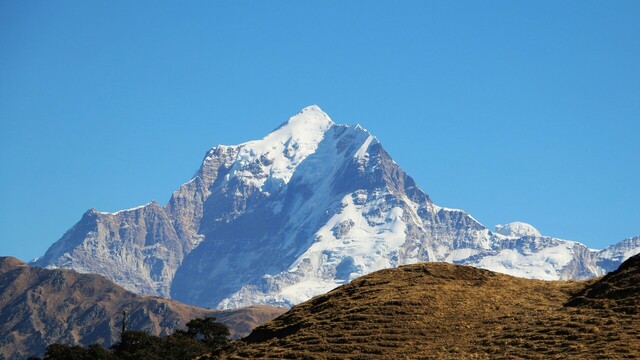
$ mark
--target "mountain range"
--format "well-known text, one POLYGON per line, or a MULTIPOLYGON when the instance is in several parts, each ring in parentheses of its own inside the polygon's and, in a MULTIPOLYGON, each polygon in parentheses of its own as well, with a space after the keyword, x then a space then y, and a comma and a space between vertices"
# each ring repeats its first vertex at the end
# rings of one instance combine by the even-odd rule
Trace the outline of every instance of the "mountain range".
POLYGON ((497 226, 493 232, 464 211, 437 206, 386 152, 379 140, 362 127, 336 124, 318 106, 309 106, 262 139, 232 146, 218 145, 208 151, 195 175, 175 192, 165 206, 154 202, 132 209, 109 213, 91 209, 32 265, 51 268, 68 268, 84 273, 98 273, 135 293, 161 296, 204 307, 228 309, 258 304, 266 304, 289 307, 376 270, 421 262, 444 262, 469 265, 521 277, 549 280, 591 278, 614 270, 626 259, 640 251, 640 237, 630 238, 599 251, 577 242, 542 235, 531 225, 518 222, 497 226))

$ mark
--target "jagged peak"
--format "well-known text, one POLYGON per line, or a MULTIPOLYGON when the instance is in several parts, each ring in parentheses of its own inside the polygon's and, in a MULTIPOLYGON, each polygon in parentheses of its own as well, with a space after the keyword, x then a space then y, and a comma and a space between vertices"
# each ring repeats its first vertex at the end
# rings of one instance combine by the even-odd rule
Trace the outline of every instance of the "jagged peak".
POLYGON ((235 173, 248 179, 253 177, 255 185, 262 186, 266 178, 260 175, 248 173, 245 167, 259 160, 262 168, 261 173, 286 182, 290 179, 294 170, 306 157, 315 152, 319 144, 324 138, 325 133, 336 124, 316 105, 311 105, 303 109, 261 140, 245 142, 237 146, 237 155, 229 173, 235 173))
POLYGON ((331 118, 317 105, 311 105, 304 108, 285 122, 280 125, 261 140, 253 140, 236 145, 224 145, 220 144, 212 147, 205 156, 206 159, 220 152, 236 151, 240 148, 255 148, 262 143, 271 141, 278 140, 282 143, 289 139, 297 139, 308 140, 314 135, 320 135, 320 140, 325 131, 335 124, 331 118))
POLYGON ((598 256, 608 258, 614 258, 622 260, 636 254, 640 253, 640 236, 636 236, 625 239, 618 243, 607 246, 606 248, 598 252, 598 256))
POLYGON ((360 124, 358 123, 356 123, 354 127, 355 130, 360 130, 365 132, 370 133, 369 131, 360 124))
POLYGON ((317 105, 310 105, 301 110, 262 139, 245 142, 237 145, 218 145, 213 147, 206 153, 201 167, 190 181, 201 174, 203 170, 212 166, 219 167, 219 160, 223 160, 229 168, 229 177, 237 176, 258 187, 263 187, 267 182, 268 177, 279 183, 287 183, 300 163, 315 152, 329 130, 339 128, 352 132, 355 136, 353 140, 362 143, 361 149, 357 152, 356 157, 364 155, 371 144, 379 143, 378 139, 371 135, 365 128, 358 124, 354 126, 337 124, 317 105))

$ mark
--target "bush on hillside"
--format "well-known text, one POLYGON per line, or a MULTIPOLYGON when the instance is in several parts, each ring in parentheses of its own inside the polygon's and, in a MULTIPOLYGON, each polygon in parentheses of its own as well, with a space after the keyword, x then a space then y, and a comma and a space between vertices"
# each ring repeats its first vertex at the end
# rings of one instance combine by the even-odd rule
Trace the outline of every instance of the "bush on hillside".
MULTIPOLYGON (((189 360, 201 356, 215 354, 228 343, 229 331, 225 325, 216 322, 214 317, 193 319, 187 323, 187 330, 178 330, 174 334, 164 337, 155 336, 143 331, 126 330, 122 333, 120 341, 107 350, 97 344, 90 345, 87 349, 78 345, 52 344, 47 347, 44 360, 160 360, 164 359, 189 360)), ((40 358, 32 357, 29 360, 34 360, 40 358)))

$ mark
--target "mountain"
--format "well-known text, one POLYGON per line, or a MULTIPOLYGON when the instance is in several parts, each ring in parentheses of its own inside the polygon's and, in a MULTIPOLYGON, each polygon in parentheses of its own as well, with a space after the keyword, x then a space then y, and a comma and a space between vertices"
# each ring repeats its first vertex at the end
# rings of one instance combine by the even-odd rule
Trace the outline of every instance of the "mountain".
POLYGON ((518 276, 550 280, 590 278, 614 269, 626 258, 640 251, 640 237, 632 238, 599 252, 577 242, 542 235, 530 225, 523 223, 502 224, 493 232, 464 211, 437 206, 400 167, 383 148, 380 142, 363 127, 336 124, 316 105, 304 109, 261 140, 230 146, 218 145, 207 152, 201 166, 192 179, 179 188, 164 207, 154 202, 137 208, 111 213, 90 210, 34 264, 45 267, 64 267, 87 273, 99 273, 134 292, 168 297, 199 306, 234 308, 256 304, 291 306, 376 270, 425 261, 442 261, 476 266, 518 276))
POLYGON ((148 294, 169 297, 170 284, 176 270, 187 253, 195 246, 187 237, 179 237, 171 219, 162 207, 154 202, 147 205, 114 213, 102 213, 92 209, 86 212, 78 222, 48 249, 44 257, 32 263, 35 266, 68 268, 83 273, 94 273, 104 275, 127 289, 140 294, 148 294))
POLYGON ((596 265, 601 268, 606 272, 610 272, 618 268, 619 264, 634 255, 640 253, 640 235, 639 237, 628 238, 617 244, 612 245, 597 253, 596 256, 596 265))
POLYGON ((597 359, 640 358, 640 322, 637 315, 640 310, 640 254, 627 261, 616 271, 597 281, 591 280, 581 282, 545 281, 518 278, 472 267, 442 263, 423 263, 382 270, 359 278, 348 284, 298 305, 279 317, 257 328, 222 357, 230 359, 262 358, 315 359, 358 359, 373 358, 396 359, 597 359))
POLYGON ((1 257, 0 265, 0 359, 21 359, 31 355, 42 355, 47 345, 55 342, 86 345, 97 343, 107 347, 119 339, 123 310, 127 311, 127 329, 147 330, 153 335, 167 335, 182 327, 191 319, 212 316, 228 326, 233 337, 238 338, 247 335, 252 328, 282 313, 284 309, 265 306, 223 311, 209 310, 183 304, 176 301, 147 296, 141 297, 128 291, 99 275, 81 274, 65 269, 52 270, 30 267, 15 258, 1 257))

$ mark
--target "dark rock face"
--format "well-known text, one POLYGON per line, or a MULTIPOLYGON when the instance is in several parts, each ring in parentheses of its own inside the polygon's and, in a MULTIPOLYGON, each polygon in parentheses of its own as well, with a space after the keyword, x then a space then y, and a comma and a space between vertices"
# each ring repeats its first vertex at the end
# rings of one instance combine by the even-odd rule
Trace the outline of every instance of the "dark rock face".
POLYGON ((159 295, 202 306, 233 308, 256 304, 291 306, 375 270, 424 261, 440 261, 477 266, 513 275, 551 280, 593 277, 614 269, 625 259, 640 251, 640 238, 630 239, 599 252, 591 250, 582 244, 540 235, 532 226, 522 223, 507 225, 495 234, 464 211, 437 206, 393 160, 375 137, 361 127, 334 124, 319 108, 313 106, 305 109, 263 139, 234 146, 217 146, 207 152, 201 166, 192 179, 177 190, 164 208, 153 202, 142 207, 109 214, 91 210, 35 263, 39 266, 71 268, 81 272, 99 273, 136 293, 159 295))
POLYGON ((247 335, 252 328, 282 313, 284 309, 269 307, 257 307, 226 311, 207 310, 183 304, 176 301, 146 296, 137 296, 99 275, 81 274, 65 269, 50 270, 30 267, 14 258, 0 258, 0 359, 21 359, 31 355, 42 355, 48 343, 61 343, 86 345, 97 343, 107 347, 118 340, 123 310, 127 311, 127 328, 146 331, 159 336, 171 334, 176 329, 181 328, 191 319, 213 315, 230 327, 231 334, 236 338, 247 335))

